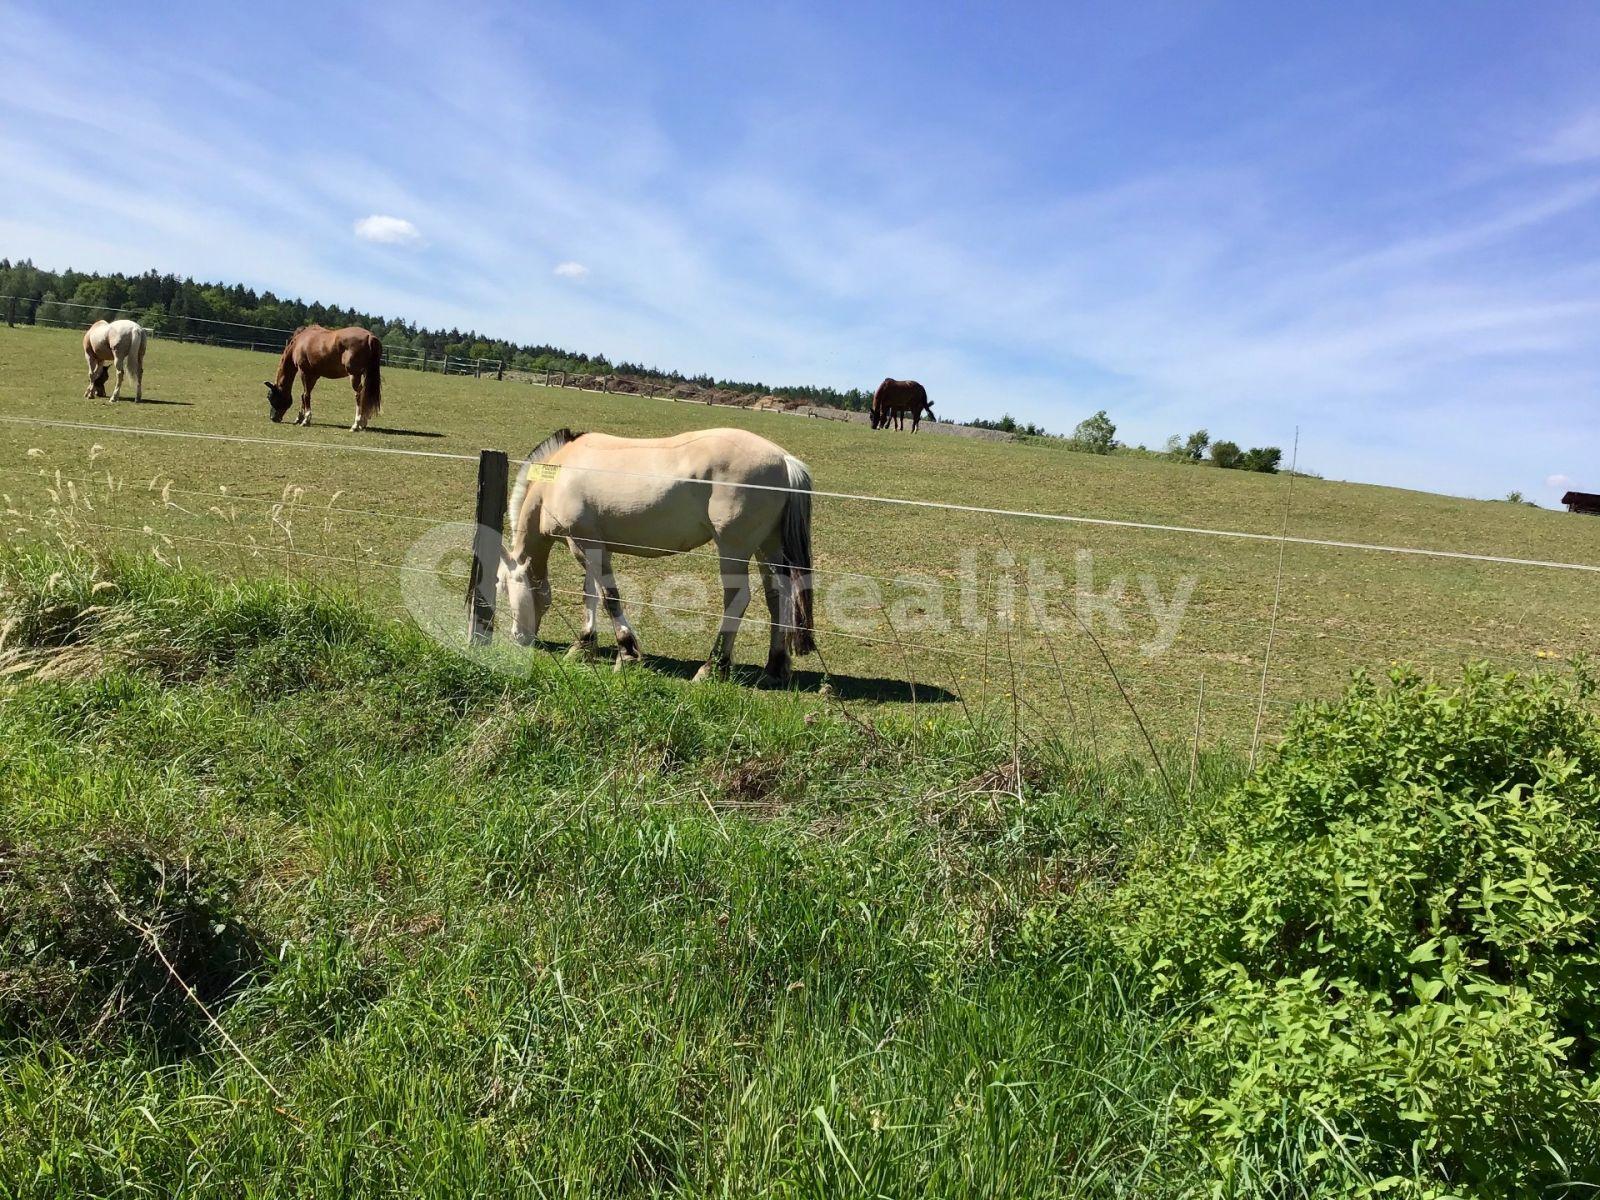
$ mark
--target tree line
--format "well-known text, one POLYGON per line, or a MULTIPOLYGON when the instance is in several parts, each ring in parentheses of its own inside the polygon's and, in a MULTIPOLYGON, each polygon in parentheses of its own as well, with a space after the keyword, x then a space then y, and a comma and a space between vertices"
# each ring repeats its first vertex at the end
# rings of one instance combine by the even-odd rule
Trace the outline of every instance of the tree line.
MULTIPOLYGON (((814 385, 774 385, 682 373, 538 343, 518 343, 456 328, 435 329, 350 308, 288 298, 236 284, 200 283, 190 278, 152 271, 134 274, 45 270, 26 260, 0 259, 0 296, 16 297, 4 314, 12 321, 70 326, 126 314, 158 334, 215 342, 247 340, 243 330, 229 331, 225 323, 289 331, 304 325, 359 326, 379 335, 388 351, 425 351, 432 357, 499 360, 512 369, 590 374, 620 374, 670 385, 686 384, 746 393, 770 394, 811 404, 857 411, 870 409, 872 393, 859 388, 844 390, 814 385)), ((1177 461, 1204 462, 1226 469, 1277 472, 1282 451, 1275 447, 1240 448, 1234 441, 1212 441, 1207 430, 1168 439, 1165 456, 1177 461)), ((1078 424, 1070 436, 1058 439, 1071 449, 1100 454, 1136 450, 1115 441, 1116 427, 1103 409, 1078 424)), ((1005 414, 998 419, 975 418, 968 425, 1030 437, 1053 437, 1043 427, 1005 414)))
POLYGON ((774 395, 815 404, 864 411, 871 405, 870 392, 809 385, 777 385, 681 373, 539 343, 519 343, 469 330, 428 328, 412 322, 348 308, 284 297, 236 284, 210 283, 153 271, 134 274, 45 270, 26 260, 0 259, 0 295, 20 298, 3 315, 22 323, 75 325, 120 315, 130 316, 152 331, 182 338, 218 342, 249 340, 245 330, 231 332, 220 321, 287 331, 309 324, 364 327, 381 338, 387 350, 427 351, 430 356, 498 360, 513 369, 591 374, 623 374, 667 384, 684 384, 774 395))

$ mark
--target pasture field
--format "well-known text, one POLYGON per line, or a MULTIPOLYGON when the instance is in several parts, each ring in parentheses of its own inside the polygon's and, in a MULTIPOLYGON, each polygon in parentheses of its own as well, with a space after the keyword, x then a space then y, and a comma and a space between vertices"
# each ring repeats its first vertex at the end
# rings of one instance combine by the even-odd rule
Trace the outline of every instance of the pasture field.
MULTIPOLYGON (((1590 670, 1526 680, 1452 668, 1468 656, 1552 667, 1594 643, 1592 575, 1288 546, 1268 715, 1276 732, 1292 699, 1336 691, 1350 667, 1408 659, 1454 683, 1447 692, 1410 677, 1293 716, 1283 746, 1246 768, 1278 545, 818 499, 815 537, 828 691, 813 668, 792 692, 685 682, 710 634, 637 613, 650 665, 618 674, 503 645, 478 660, 424 631, 436 608, 459 626, 461 530, 473 488, 473 462, 309 447, 517 451, 561 425, 653 434, 715 423, 750 425, 809 461, 818 487, 1156 522, 1275 532, 1289 481, 1022 445, 894 436, 820 421, 390 371, 379 433, 348 435, 348 387, 325 386, 311 431, 266 422, 262 355, 155 343, 144 406, 84 402, 71 333, 0 332, 0 416, 263 438, 258 445, 0 422, 8 541, 0 554, 0 1130, 0 1195, 786 1196, 1575 1197, 1599 1187, 1600 731, 1590 670), (1089 608, 1105 656, 1086 638, 960 619, 963 556, 1000 549, 1024 568, 976 592, 978 615, 1019 608, 1030 556, 1070 578, 1086 550, 1101 594, 1126 577, 1118 616, 1089 608), (849 574, 940 579, 956 594, 948 627, 910 632, 902 596, 831 596, 849 574), (1190 607, 1165 653, 1140 653, 1153 632, 1142 575, 1164 601, 1191 577, 1190 607), (1130 728, 1106 658, 1145 717, 1163 770, 1130 728), (1190 737, 1204 672, 1203 745, 1190 737)), ((1495 504, 1299 479, 1292 533, 1600 562, 1600 522, 1495 504)), ((739 658, 759 663, 765 638, 751 625, 739 658)))
MULTIPOLYGON (((469 455, 492 446, 517 456, 558 426, 651 436, 718 424, 747 426, 808 461, 819 489, 1112 519, 1276 534, 1283 526, 1289 479, 1124 457, 1075 454, 1047 444, 1005 444, 883 433, 825 420, 389 370, 377 432, 352 436, 348 383, 321 382, 311 430, 269 424, 261 381, 273 371, 269 355, 156 341, 149 352, 145 406, 82 400, 81 357, 72 330, 0 329, 0 415, 266 438, 261 445, 5 425, 0 490, 11 497, 17 529, 53 509, 101 544, 156 545, 170 560, 241 571, 342 581, 383 612, 398 613, 408 551, 442 524, 470 520, 475 471, 472 462, 307 448, 307 443, 469 455)), ((1273 605, 1278 544, 892 506, 822 497, 814 507, 821 659, 806 660, 799 687, 814 691, 824 668, 837 696, 866 705, 999 706, 1030 726, 1072 723, 1078 735, 1126 741, 1133 731, 1106 657, 1154 735, 1176 737, 1191 731, 1203 675, 1202 737, 1219 745, 1249 745, 1273 605), (1105 649, 1104 658, 1072 617, 1075 604, 1105 649)), ((1512 668, 1550 664, 1600 643, 1593 575, 1289 544, 1266 690, 1265 729, 1277 730, 1294 700, 1336 692, 1352 669, 1408 661, 1430 670, 1481 657, 1512 668)), ((1295 481, 1287 528, 1292 535, 1600 564, 1600 523, 1545 510, 1301 477, 1295 481)), ((705 657, 717 608, 713 559, 704 555, 665 561, 617 560, 645 649, 658 669, 686 673, 705 657)), ((581 610, 579 569, 563 555, 554 560, 558 607, 544 631, 551 644, 568 641, 581 610)), ((757 596, 738 645, 739 662, 759 665, 765 654, 764 608, 757 596)), ((447 604, 462 583, 442 577, 434 599, 447 604)), ((447 570, 464 568, 463 554, 433 555, 447 570)), ((1302 457, 1315 463, 1315 430, 1308 430, 1302 457)))

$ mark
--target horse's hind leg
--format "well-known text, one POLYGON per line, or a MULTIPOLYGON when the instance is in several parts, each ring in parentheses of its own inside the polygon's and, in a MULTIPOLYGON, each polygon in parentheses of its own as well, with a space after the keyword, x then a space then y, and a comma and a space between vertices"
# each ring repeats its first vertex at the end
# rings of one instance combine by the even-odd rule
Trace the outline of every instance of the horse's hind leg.
POLYGON ((697 682, 715 676, 726 678, 731 671, 735 638, 750 597, 749 564, 747 558, 741 559, 719 543, 717 548, 721 564, 723 587, 723 614, 710 656, 694 677, 697 682))
POLYGON ((127 363, 125 354, 117 353, 114 358, 116 380, 109 402, 114 403, 120 399, 120 390, 124 380, 127 363))
POLYGON ((366 428, 366 419, 362 409, 361 399, 364 380, 364 375, 351 370, 350 377, 354 394, 356 415, 350 431, 355 432, 360 431, 366 428))
POLYGON ((775 540, 760 549, 758 562, 771 628, 769 655, 765 668, 765 674, 770 682, 786 685, 792 676, 787 636, 793 621, 790 593, 781 556, 781 545, 775 540))

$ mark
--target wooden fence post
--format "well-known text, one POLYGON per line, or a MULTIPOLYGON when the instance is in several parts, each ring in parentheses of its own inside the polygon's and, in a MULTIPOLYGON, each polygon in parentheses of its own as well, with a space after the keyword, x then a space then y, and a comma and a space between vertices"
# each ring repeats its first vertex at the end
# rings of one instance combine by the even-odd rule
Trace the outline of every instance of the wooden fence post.
POLYGON ((474 379, 481 379, 482 373, 482 364, 483 360, 480 358, 474 358, 474 379))
POLYGON ((504 377, 504 361, 500 359, 497 363, 496 374, 496 381, 503 381, 504 377))
POLYGON ((509 474, 507 454, 502 450, 482 449, 480 453, 476 501, 476 525, 468 594, 469 618, 468 632, 470 644, 483 645, 491 641, 494 623, 498 573, 502 548, 509 474))
POLYGON ((448 369, 449 357, 447 353, 443 356, 441 370, 441 375, 448 375, 448 369))

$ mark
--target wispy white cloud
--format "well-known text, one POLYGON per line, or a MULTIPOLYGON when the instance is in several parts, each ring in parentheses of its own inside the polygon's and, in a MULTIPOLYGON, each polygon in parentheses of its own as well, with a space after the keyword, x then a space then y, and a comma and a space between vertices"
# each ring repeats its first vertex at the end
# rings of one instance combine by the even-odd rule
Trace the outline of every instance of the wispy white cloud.
POLYGON ((558 277, 573 280, 581 280, 589 274, 589 268, 580 262, 570 260, 561 262, 554 267, 553 274, 558 277))
POLYGON ((357 237, 363 240, 383 244, 414 245, 421 241, 421 233, 411 221, 390 215, 372 214, 357 220, 354 225, 354 231, 357 237))
POLYGON ((1570 117, 1550 134, 1535 142, 1528 150, 1527 157, 1534 162, 1557 165, 1574 164, 1600 160, 1600 105, 1570 117))

